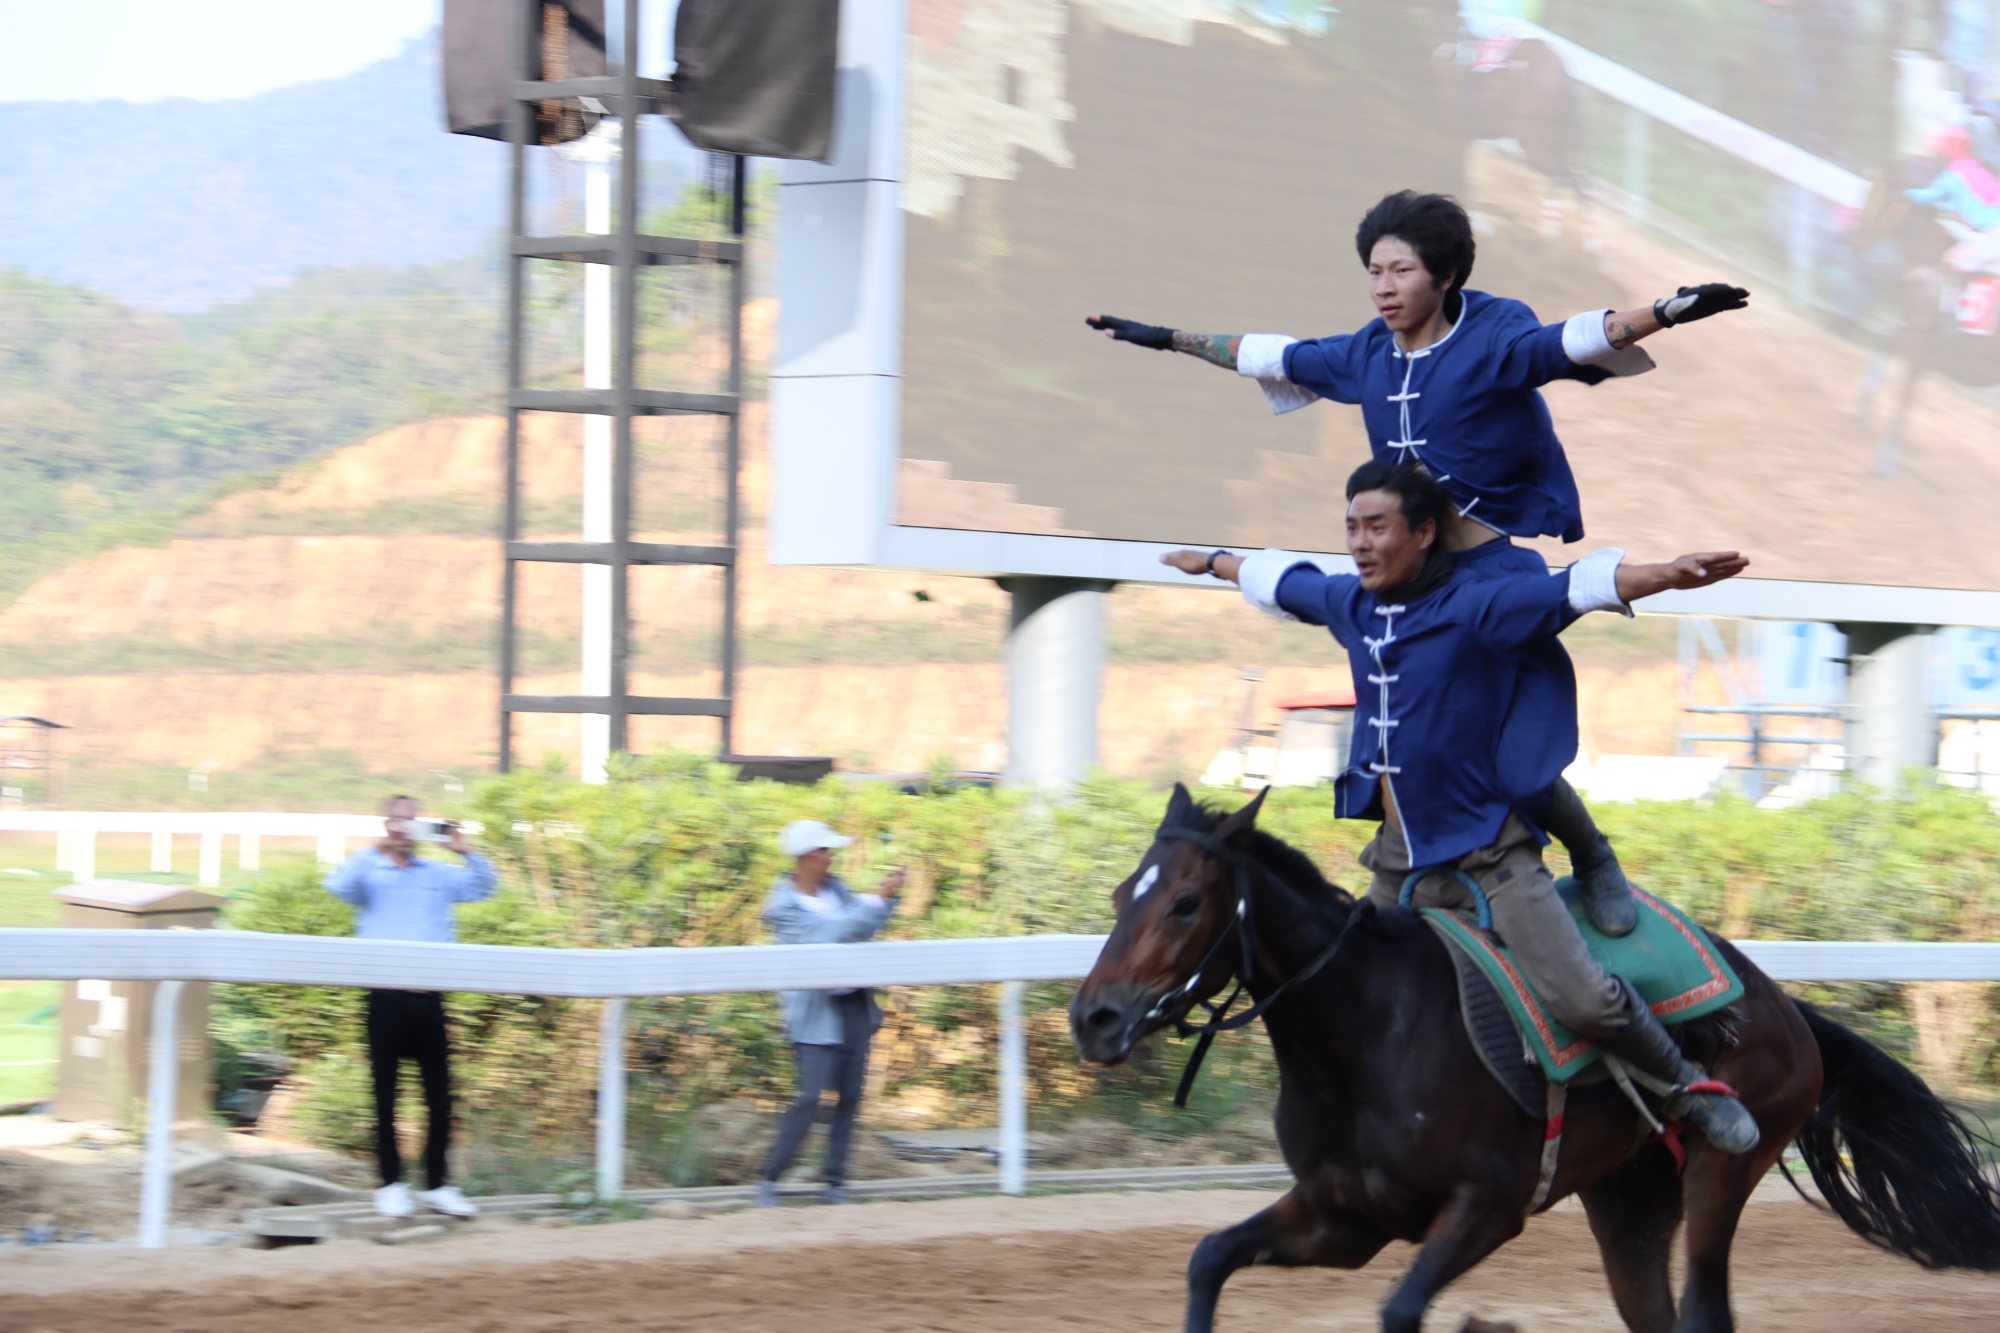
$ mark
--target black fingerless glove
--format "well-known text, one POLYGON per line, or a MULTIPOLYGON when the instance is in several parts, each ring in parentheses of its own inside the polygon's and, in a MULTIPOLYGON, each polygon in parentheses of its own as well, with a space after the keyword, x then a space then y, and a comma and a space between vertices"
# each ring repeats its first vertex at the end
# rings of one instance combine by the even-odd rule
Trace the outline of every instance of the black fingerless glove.
POLYGON ((1654 314, 1664 328, 1702 319, 1717 313, 1745 308, 1749 292, 1745 289, 1721 283, 1710 283, 1692 287, 1680 287, 1676 295, 1656 301, 1653 306, 1654 314))
POLYGON ((1085 321, 1090 327, 1110 332, 1114 340, 1130 342, 1138 346, 1159 350, 1171 350, 1174 330, 1168 327, 1144 324, 1114 316, 1091 316, 1085 321))

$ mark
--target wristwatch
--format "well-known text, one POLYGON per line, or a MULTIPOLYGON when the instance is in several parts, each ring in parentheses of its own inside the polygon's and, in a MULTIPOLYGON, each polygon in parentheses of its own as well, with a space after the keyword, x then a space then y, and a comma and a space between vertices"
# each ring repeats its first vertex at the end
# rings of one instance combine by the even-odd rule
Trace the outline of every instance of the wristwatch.
POLYGON ((1222 576, 1216 573, 1214 566, 1215 559, 1219 556, 1232 553, 1225 549, 1216 549, 1209 554, 1204 572, 1210 576, 1221 578, 1222 576))

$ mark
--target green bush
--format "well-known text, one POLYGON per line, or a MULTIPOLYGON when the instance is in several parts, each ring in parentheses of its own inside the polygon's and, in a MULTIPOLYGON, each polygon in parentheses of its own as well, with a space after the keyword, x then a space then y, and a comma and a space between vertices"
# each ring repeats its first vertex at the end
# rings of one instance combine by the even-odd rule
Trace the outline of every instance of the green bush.
MULTIPOLYGON (((790 818, 822 818, 857 838, 841 870, 864 890, 892 863, 907 866, 911 881, 888 938, 964 937, 1108 929, 1110 891, 1137 863, 1163 808, 1163 793, 1138 783, 1098 778, 1062 805, 1014 792, 966 789, 906 795, 883 785, 745 783, 700 759, 671 755, 632 763, 596 787, 547 769, 476 783, 462 813, 481 822, 503 886, 494 899, 460 909, 460 937, 468 942, 593 948, 736 945, 761 941, 761 903, 783 865, 774 834, 790 818)), ((1779 813, 1735 801, 1607 807, 1599 812, 1633 876, 1729 936, 1770 938, 1946 939, 1990 936, 2000 903, 2000 821, 1976 794, 1928 787, 1892 800, 1854 794, 1779 813)), ((518 996, 451 996, 462 1113, 495 1178, 548 1173, 587 1160, 593 1112, 597 1002, 518 996)), ((704 1177, 705 1149, 690 1139, 699 1108, 730 1097, 776 1106, 790 1090, 790 1059, 774 996, 658 997, 629 1009, 634 1177, 691 1183, 704 1177)), ((1028 1013, 1032 1113, 1043 1123, 1089 1107, 1162 1135, 1212 1125, 1271 1096, 1271 1062, 1260 1033, 1246 1032, 1220 1042, 1187 1113, 1166 1107, 1184 1046, 1159 1042, 1121 1070, 1084 1070, 1069 1049, 1066 983, 1031 986, 1028 1013)), ((915 1121, 990 1123, 996 1092, 994 987, 892 989, 874 1064, 873 1108, 915 1121)), ((300 1070, 306 1123, 328 1144, 358 1149, 369 1141, 357 992, 314 988, 224 987, 219 1020, 230 1044, 285 1055, 300 1070)), ((260 930, 337 935, 351 929, 347 909, 320 890, 313 871, 267 873, 229 905, 228 924, 260 930)), ((1324 793, 1297 789, 1273 792, 1262 824, 1313 855, 1337 882, 1361 883, 1354 857, 1374 826, 1334 819, 1324 793)), ((1821 989, 1899 1051, 1911 1036, 1901 987, 1821 989)))

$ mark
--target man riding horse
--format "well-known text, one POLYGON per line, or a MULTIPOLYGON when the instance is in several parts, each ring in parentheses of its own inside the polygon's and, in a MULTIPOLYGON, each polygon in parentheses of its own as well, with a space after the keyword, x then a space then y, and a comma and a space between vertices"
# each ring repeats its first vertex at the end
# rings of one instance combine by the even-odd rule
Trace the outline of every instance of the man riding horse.
POLYGON ((1412 871, 1428 872, 1414 888, 1417 906, 1469 907, 1456 871, 1471 875, 1489 900, 1494 928, 1556 1019, 1629 1065, 1674 1086, 1666 1111, 1693 1124, 1720 1150, 1742 1154, 1758 1144, 1757 1123, 1732 1095, 1695 1089, 1706 1082, 1634 989, 1594 960, 1542 861, 1543 831, 1515 808, 1522 775, 1507 772, 1506 728, 1575 725, 1573 696, 1567 719, 1528 712, 1548 699, 1516 690, 1524 661, 1587 611, 1631 612, 1629 602, 1667 590, 1700 588, 1742 572, 1748 562, 1734 551, 1687 555, 1667 564, 1628 565, 1617 547, 1598 550, 1554 577, 1471 578, 1438 538, 1451 500, 1437 480, 1419 468, 1376 459, 1358 469, 1348 481, 1347 544, 1358 573, 1332 576, 1295 553, 1270 549, 1247 557, 1224 552, 1174 551, 1161 560, 1190 574, 1207 572, 1238 584, 1250 603, 1279 617, 1325 626, 1349 654, 1359 699, 1351 759, 1337 786, 1337 815, 1381 820, 1382 828, 1360 857, 1373 876, 1368 896, 1381 908, 1394 908, 1412 871))
MULTIPOLYGON (((1634 344, 1659 330, 1744 306, 1748 292, 1718 283, 1686 288, 1643 309, 1589 311, 1545 327, 1524 303, 1465 289, 1476 251, 1471 223, 1463 208, 1446 196, 1405 191, 1381 199, 1362 220, 1355 240, 1379 317, 1357 333, 1301 342, 1284 336, 1194 334, 1108 315, 1087 320, 1117 341, 1181 352, 1260 380, 1275 412, 1288 412, 1321 397, 1360 406, 1376 459, 1420 465, 1437 478, 1448 499, 1438 522, 1441 548, 1453 553, 1464 580, 1547 573, 1543 557, 1508 540, 1549 534, 1573 543, 1583 537, 1579 493, 1538 386, 1560 378, 1595 383, 1652 369, 1651 358, 1634 344)), ((1608 935, 1624 935, 1636 925, 1637 910, 1614 852, 1562 771, 1576 755, 1574 671, 1562 646, 1551 639, 1521 657, 1519 691, 1501 742, 1514 805, 1568 848, 1591 920, 1608 935), (1553 730, 1527 723, 1535 717, 1559 719, 1553 730)))

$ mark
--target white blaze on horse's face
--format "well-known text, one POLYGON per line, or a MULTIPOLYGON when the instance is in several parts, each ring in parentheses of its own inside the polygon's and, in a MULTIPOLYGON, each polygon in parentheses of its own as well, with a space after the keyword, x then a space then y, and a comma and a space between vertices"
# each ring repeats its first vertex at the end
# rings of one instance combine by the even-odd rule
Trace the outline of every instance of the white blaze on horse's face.
POLYGON ((1157 882, 1159 875, 1159 865, 1156 863, 1148 867, 1134 888, 1131 895, 1131 901, 1135 903, 1147 893, 1157 882))

